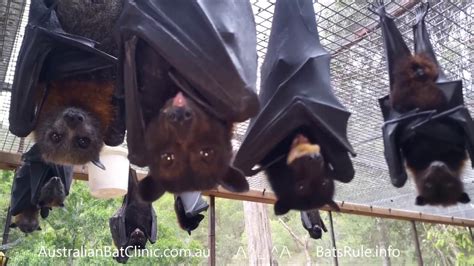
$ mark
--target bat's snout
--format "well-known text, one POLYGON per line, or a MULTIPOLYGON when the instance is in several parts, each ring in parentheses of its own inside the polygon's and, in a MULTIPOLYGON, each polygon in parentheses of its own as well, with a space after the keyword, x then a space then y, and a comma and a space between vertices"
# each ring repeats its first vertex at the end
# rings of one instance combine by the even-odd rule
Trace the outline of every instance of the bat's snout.
POLYGON ((183 107, 187 105, 187 101, 182 93, 183 92, 178 92, 178 93, 173 99, 172 106, 175 107, 183 107))

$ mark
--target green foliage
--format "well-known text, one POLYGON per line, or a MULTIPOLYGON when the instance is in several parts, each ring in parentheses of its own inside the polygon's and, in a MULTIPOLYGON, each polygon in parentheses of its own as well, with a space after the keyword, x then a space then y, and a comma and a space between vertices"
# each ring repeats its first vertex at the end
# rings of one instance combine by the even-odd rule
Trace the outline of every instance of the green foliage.
MULTIPOLYGON (((86 250, 92 248, 101 249, 107 247, 112 249, 113 245, 108 224, 108 220, 121 205, 121 199, 109 200, 99 200, 91 197, 86 181, 75 181, 63 209, 54 209, 48 219, 41 221, 42 230, 26 236, 17 230, 10 231, 8 256, 12 265, 49 265, 53 264, 64 265, 118 265, 112 258, 103 256, 89 257, 42 257, 40 251, 67 248, 80 249, 82 245, 86 250)), ((415 251, 410 222, 333 213, 336 241, 338 250, 350 248, 357 254, 361 248, 376 250, 382 247, 382 243, 400 251, 400 257, 390 257, 391 265, 416 265, 415 251)), ((273 216, 273 206, 268 205, 268 211, 272 233, 273 255, 280 265, 292 264, 297 265, 305 264, 307 260, 302 243, 306 245, 312 263, 323 265, 332 264, 333 257, 319 254, 317 250, 330 250, 332 245, 330 232, 324 233, 321 240, 311 239, 301 224, 299 212, 293 211, 284 216, 273 216)), ((474 265, 474 245, 467 229, 460 227, 417 223, 417 227, 424 261, 427 265, 474 265)), ((247 239, 242 202, 222 199, 216 199, 216 227, 217 265, 248 265, 247 239)), ((153 204, 158 216, 158 240, 154 245, 149 244, 147 248, 164 250, 170 248, 179 249, 204 250, 204 255, 208 255, 208 220, 204 219, 199 227, 190 236, 178 227, 173 207, 173 196, 167 194, 153 204)), ((165 258, 135 257, 129 259, 128 265, 207 264, 207 257, 174 256, 165 258)), ((0 223, 4 226, 9 200, 13 173, 9 171, 0 171, 0 223)), ((340 265, 362 264, 367 265, 378 265, 383 263, 383 257, 360 257, 346 256, 339 259, 340 265)), ((327 212, 321 212, 322 217, 329 230, 329 220, 327 212)))

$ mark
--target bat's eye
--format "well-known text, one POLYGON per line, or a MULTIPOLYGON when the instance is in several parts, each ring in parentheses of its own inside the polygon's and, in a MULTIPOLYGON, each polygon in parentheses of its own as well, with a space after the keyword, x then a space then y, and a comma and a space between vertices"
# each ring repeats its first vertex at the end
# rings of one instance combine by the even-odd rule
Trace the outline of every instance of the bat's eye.
POLYGON ((172 153, 164 153, 162 154, 161 155, 161 161, 167 166, 168 166, 172 165, 175 158, 174 154, 172 153))
POLYGON ((91 140, 89 138, 85 137, 81 137, 77 139, 77 143, 80 148, 84 149, 88 148, 91 142, 91 140))
POLYGON ((54 132, 52 133, 51 133, 49 137, 50 137, 51 141, 55 143, 59 143, 62 139, 62 135, 58 133, 54 132))
POLYGON ((206 161, 210 161, 212 158, 214 154, 214 150, 210 148, 205 148, 201 150, 200 151, 200 155, 202 159, 206 161))

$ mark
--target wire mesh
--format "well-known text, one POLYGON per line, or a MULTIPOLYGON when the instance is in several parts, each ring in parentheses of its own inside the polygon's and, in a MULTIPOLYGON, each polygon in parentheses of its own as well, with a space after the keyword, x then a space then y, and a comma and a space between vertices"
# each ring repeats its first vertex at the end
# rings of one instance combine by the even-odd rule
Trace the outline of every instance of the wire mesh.
MULTIPOLYGON (((349 138, 358 155, 353 160, 356 170, 356 176, 350 184, 337 184, 336 200, 383 207, 410 210, 457 217, 474 218, 474 204, 465 204, 447 208, 431 207, 419 207, 414 205, 415 190, 411 182, 399 189, 394 188, 390 183, 386 164, 384 159, 381 133, 382 119, 377 100, 388 93, 388 77, 381 33, 378 27, 378 17, 367 10, 368 3, 364 1, 337 1, 323 0, 314 3, 321 42, 332 55, 331 64, 332 84, 336 94, 345 106, 352 112, 348 129, 349 138)), ((431 9, 426 19, 429 33, 439 61, 449 78, 463 80, 465 102, 468 108, 472 109, 474 103, 473 80, 473 19, 472 14, 474 7, 472 1, 431 1, 431 9)), ((10 92, 18 49, 20 45, 28 11, 28 0, 1 0, 0 5, 0 89, 0 150, 7 152, 18 152, 20 140, 8 132, 8 115, 10 92)), ((259 0, 251 0, 256 23, 259 64, 263 61, 267 47, 271 26, 275 1, 259 0)), ((411 26, 415 17, 414 11, 420 0, 386 1, 386 8, 393 16, 409 47, 413 47, 413 39, 411 26)), ((465 184, 466 192, 474 198, 474 172, 466 167, 463 179, 465 184)), ((251 188, 257 190, 271 190, 263 175, 259 175, 249 178, 251 188)), ((236 126, 235 131, 234 148, 237 149, 245 133, 248 122, 236 126)), ((26 148, 32 144, 28 138, 25 143, 26 148)))

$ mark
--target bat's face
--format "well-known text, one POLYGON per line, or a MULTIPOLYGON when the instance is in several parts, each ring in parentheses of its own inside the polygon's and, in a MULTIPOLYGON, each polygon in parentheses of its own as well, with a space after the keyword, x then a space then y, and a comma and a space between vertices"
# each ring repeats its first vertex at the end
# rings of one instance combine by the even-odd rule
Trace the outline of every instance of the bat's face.
POLYGON ((41 230, 41 228, 39 224, 38 214, 38 210, 34 211, 29 211, 29 210, 19 214, 14 217, 14 221, 15 222, 10 225, 11 228, 18 228, 24 233, 31 233, 37 230, 41 230))
POLYGON ((142 249, 146 247, 147 238, 144 232, 142 231, 138 228, 135 229, 135 230, 131 232, 129 239, 129 243, 128 246, 131 246, 137 248, 142 249))
POLYGON ((278 200, 275 205, 275 214, 283 214, 294 208, 305 210, 319 208, 326 204, 335 205, 332 200, 335 190, 334 181, 327 177, 325 161, 320 151, 320 145, 310 144, 307 138, 301 135, 297 135, 293 142, 291 149, 287 158, 287 164, 292 173, 292 177, 291 186, 284 188, 287 190, 285 194, 290 195, 291 200, 278 200))
POLYGON ((424 205, 428 204, 433 205, 440 205, 447 206, 456 204, 459 202, 464 203, 468 203, 470 200, 469 196, 464 192, 463 185, 460 179, 460 173, 450 168, 446 163, 439 161, 434 161, 425 169, 418 172, 414 172, 417 187, 419 195, 416 199, 416 205, 424 205))
POLYGON ((45 185, 41 188, 40 195, 38 202, 39 208, 46 207, 64 207, 64 202, 66 195, 64 185, 59 177, 51 177, 45 185))
POLYGON ((48 162, 59 164, 84 164, 90 161, 98 160, 100 151, 103 145, 103 136, 100 129, 100 123, 98 119, 82 109, 72 107, 68 107, 54 112, 50 112, 46 115, 43 115, 36 128, 35 133, 36 140, 41 151, 43 159, 48 162))
MULTIPOLYGON (((182 93, 178 93, 175 97, 169 100, 161 110, 159 116, 151 121, 146 131, 145 142, 148 149, 148 158, 152 158, 149 163, 151 176, 163 186, 165 190, 172 192, 180 192, 194 190, 204 190, 214 188, 218 183, 227 184, 229 179, 231 183, 236 180, 243 186, 234 186, 230 189, 243 190, 248 185, 244 177, 236 170, 228 166, 232 155, 231 136, 231 125, 218 120, 205 112, 190 99, 184 97, 182 93)), ((143 199, 150 199, 145 195, 143 199)))
POLYGON ((316 225, 314 226, 309 230, 308 231, 311 237, 311 238, 316 239, 320 239, 322 236, 322 229, 318 226, 316 225))

